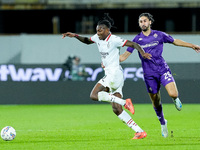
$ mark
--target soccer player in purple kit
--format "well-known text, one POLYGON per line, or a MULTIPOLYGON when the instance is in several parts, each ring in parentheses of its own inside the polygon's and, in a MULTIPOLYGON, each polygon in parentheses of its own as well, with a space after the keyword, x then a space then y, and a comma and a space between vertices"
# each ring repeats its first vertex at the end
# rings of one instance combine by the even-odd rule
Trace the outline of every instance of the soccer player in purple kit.
MULTIPOLYGON (((153 57, 150 59, 143 59, 140 54, 139 54, 142 64, 144 75, 144 79, 148 93, 152 102, 153 107, 160 122, 161 126, 161 132, 163 137, 167 137, 168 135, 167 125, 167 121, 164 117, 161 100, 160 91, 161 84, 165 87, 170 97, 172 98, 175 105, 176 109, 180 111, 182 108, 182 104, 178 96, 179 96, 175 81, 172 75, 169 67, 162 56, 163 48, 163 44, 166 43, 171 43, 177 46, 187 47, 191 48, 197 52, 197 53, 200 52, 200 46, 185 42, 181 40, 177 39, 175 39, 169 35, 163 32, 151 29, 151 26, 154 21, 153 16, 149 13, 142 13, 139 17, 139 27, 141 28, 142 32, 137 35, 132 41, 137 43, 144 49, 146 53, 150 53, 153 57)), ((135 48, 128 47, 124 54, 120 55, 120 60, 121 62, 125 60, 130 56, 134 49, 135 48)))

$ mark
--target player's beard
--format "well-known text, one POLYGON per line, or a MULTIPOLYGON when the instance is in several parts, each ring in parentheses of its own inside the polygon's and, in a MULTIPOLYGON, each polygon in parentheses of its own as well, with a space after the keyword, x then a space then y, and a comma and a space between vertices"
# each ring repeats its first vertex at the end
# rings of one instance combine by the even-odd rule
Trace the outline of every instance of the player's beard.
POLYGON ((144 33, 145 32, 149 30, 150 26, 142 26, 141 29, 144 33))

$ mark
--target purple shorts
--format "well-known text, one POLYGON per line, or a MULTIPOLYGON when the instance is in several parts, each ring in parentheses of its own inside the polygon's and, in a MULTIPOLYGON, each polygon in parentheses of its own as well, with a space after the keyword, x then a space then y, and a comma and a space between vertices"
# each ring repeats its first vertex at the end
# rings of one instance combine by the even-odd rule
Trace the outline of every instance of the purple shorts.
POLYGON ((168 83, 172 82, 176 82, 175 81, 172 75, 170 70, 165 71, 167 72, 161 74, 157 73, 149 75, 145 74, 144 77, 145 82, 146 86, 148 92, 151 93, 155 94, 158 93, 159 89, 160 91, 161 85, 161 84, 165 87, 168 83))

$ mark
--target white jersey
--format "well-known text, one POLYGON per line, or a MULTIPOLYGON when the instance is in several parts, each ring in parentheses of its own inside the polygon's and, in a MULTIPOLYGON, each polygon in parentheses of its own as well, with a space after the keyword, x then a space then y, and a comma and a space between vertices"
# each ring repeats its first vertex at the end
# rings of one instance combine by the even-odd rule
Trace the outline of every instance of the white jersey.
POLYGON ((120 65, 119 58, 119 52, 120 48, 124 46, 127 41, 117 36, 113 35, 112 36, 111 32, 105 40, 100 40, 97 34, 96 34, 90 38, 90 40, 96 43, 98 47, 99 51, 101 55, 101 59, 103 64, 105 67, 105 69, 113 68, 118 67, 118 69, 120 65))
POLYGON ((113 35, 112 36, 111 32, 105 40, 100 40, 97 34, 96 34, 90 38, 90 40, 96 43, 98 47, 99 51, 101 55, 101 59, 104 66, 105 66, 104 71, 105 69, 105 76, 101 79, 100 79, 98 83, 99 83, 105 87, 109 87, 110 93, 113 94, 118 92, 119 93, 123 96, 122 92, 122 88, 124 84, 123 72, 119 61, 119 52, 120 48, 124 46, 127 41, 117 36, 113 35))

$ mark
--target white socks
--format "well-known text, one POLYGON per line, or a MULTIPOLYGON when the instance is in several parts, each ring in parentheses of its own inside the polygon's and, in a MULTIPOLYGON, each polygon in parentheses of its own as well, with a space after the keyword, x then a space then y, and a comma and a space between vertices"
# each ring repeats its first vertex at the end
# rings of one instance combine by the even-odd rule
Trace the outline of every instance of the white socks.
POLYGON ((136 124, 128 113, 124 110, 123 111, 118 117, 118 118, 124 122, 127 126, 131 128, 136 132, 143 132, 143 130, 136 124))
MULTIPOLYGON (((98 92, 98 101, 112 102, 117 103, 123 106, 125 105, 126 101, 126 100, 119 98, 106 92, 102 91, 100 92, 98 92)), ((136 124, 128 113, 124 110, 123 111, 118 117, 121 121, 122 120, 128 127, 132 128, 135 132, 143 132, 143 130, 136 124)))
POLYGON ((119 98, 115 96, 104 91, 100 91, 102 92, 98 92, 98 101, 112 102, 117 103, 123 106, 125 105, 126 101, 126 100, 119 98))

